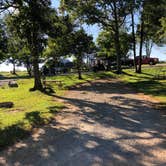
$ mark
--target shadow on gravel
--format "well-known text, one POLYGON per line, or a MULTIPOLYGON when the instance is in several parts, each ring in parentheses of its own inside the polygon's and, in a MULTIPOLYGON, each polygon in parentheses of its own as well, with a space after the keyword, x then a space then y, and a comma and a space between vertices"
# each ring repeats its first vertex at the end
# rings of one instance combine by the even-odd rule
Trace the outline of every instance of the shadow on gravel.
MULTIPOLYGON (((165 133, 165 124, 160 123, 161 118, 158 112, 148 105, 152 104, 142 100, 128 98, 123 96, 115 95, 109 99, 113 101, 119 100, 120 104, 118 105, 112 103, 100 102, 95 102, 88 100, 55 96, 60 99, 62 99, 66 102, 78 107, 80 110, 75 112, 76 117, 81 117, 81 122, 88 125, 88 124, 92 126, 96 124, 100 127, 93 132, 88 132, 88 130, 82 130, 80 126, 74 128, 73 126, 64 126, 56 129, 58 123, 54 121, 51 125, 46 126, 38 136, 38 139, 31 138, 33 141, 28 142, 17 148, 13 152, 4 154, 4 164, 7 158, 6 164, 20 165, 43 166, 47 165, 70 166, 90 166, 94 165, 111 166, 119 166, 117 165, 127 166, 131 165, 138 166, 145 166, 143 159, 145 156, 151 159, 150 163, 148 159, 145 164, 165 166, 165 161, 158 161, 150 151, 154 149, 166 149, 166 144, 164 135, 165 133), (108 136, 111 129, 117 129, 118 137, 114 138, 112 135, 108 136), (146 141, 150 142, 157 138, 161 139, 161 141, 147 145, 141 141, 146 141), (23 156, 29 155, 23 159, 17 156, 23 156), (137 143, 130 144, 135 139, 137 143), (128 148, 124 148, 127 143, 128 148), (101 130, 97 133, 97 130, 101 130), (106 137, 102 136, 106 134, 106 137)), ((106 86, 106 92, 114 93, 118 91, 121 95, 127 93, 124 89, 121 91, 113 89, 117 87, 117 84, 106 84, 109 88, 108 90, 106 86)), ((91 87, 95 87, 94 91, 98 93, 106 93, 100 90, 101 86, 96 83, 91 87)), ((78 91, 93 90, 90 86, 84 86, 77 89, 78 91)), ((66 110, 65 109, 64 114, 71 113, 66 110)))

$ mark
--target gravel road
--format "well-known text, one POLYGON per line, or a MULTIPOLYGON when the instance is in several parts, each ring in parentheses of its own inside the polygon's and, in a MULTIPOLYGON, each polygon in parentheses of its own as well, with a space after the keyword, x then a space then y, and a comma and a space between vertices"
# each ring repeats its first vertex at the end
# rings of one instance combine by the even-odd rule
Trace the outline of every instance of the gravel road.
POLYGON ((55 100, 64 102, 66 107, 59 113, 55 117, 52 123, 42 128, 37 129, 31 137, 24 141, 20 142, 0 153, 0 165, 5 166, 166 166, 166 128, 165 117, 161 115, 158 111, 152 108, 156 101, 150 97, 135 92, 135 91, 116 80, 98 80, 96 81, 87 83, 81 86, 79 86, 68 91, 64 97, 55 96, 55 100))

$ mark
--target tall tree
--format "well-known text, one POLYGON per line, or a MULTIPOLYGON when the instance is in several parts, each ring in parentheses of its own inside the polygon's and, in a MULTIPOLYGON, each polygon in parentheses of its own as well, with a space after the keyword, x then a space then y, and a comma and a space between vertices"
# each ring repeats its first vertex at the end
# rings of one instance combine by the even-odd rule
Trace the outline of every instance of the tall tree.
POLYGON ((141 18, 140 33, 140 44, 139 55, 139 59, 138 63, 139 61, 137 73, 141 73, 142 71, 142 53, 144 38, 144 15, 142 10, 141 18))
POLYGON ((12 13, 11 18, 11 23, 15 29, 15 30, 17 34, 21 39, 25 39, 27 42, 27 47, 29 48, 32 59, 34 78, 34 86, 32 90, 43 90, 43 86, 42 86, 39 68, 39 58, 42 53, 43 49, 47 34, 48 35, 56 36, 61 30, 59 26, 60 25, 57 25, 58 20, 57 13, 52 9, 51 8, 51 1, 49 0, 12 0, 10 1, 0 1, 0 3, 2 7, 0 9, 5 9, 11 6, 16 10, 12 13))
MULTIPOLYGON (((105 31, 100 32, 98 37, 97 40, 97 44, 100 49, 99 51, 99 55, 103 56, 104 54, 105 58, 112 60, 116 60, 116 50, 112 32, 108 31, 105 30, 105 31)), ((129 51, 132 47, 132 36, 125 31, 126 30, 121 30, 119 36, 120 34, 120 50, 122 57, 123 58, 127 58, 127 55, 129 51)))
POLYGON ((26 44, 24 45, 23 46, 19 51, 18 54, 19 60, 18 58, 19 62, 19 65, 24 65, 22 66, 26 67, 28 75, 31 77, 32 75, 33 70, 32 63, 32 58, 30 54, 30 50, 27 48, 26 44))
POLYGON ((10 36, 9 38, 8 36, 8 43, 7 47, 8 45, 8 50, 6 58, 8 63, 11 63, 13 66, 12 74, 16 74, 16 66, 19 62, 19 57, 18 52, 23 48, 21 48, 22 46, 18 38, 15 38, 10 36))
POLYGON ((136 61, 136 43, 137 45, 136 40, 136 30, 135 26, 136 26, 135 16, 136 14, 139 10, 139 9, 141 2, 140 0, 130 0, 129 10, 129 14, 131 18, 131 23, 132 39, 132 47, 133 51, 134 61, 135 72, 136 72, 138 71, 136 61))
POLYGON ((157 0, 151 0, 150 2, 148 1, 142 1, 141 6, 140 19, 140 23, 137 29, 138 29, 139 35, 140 46, 139 59, 139 64, 138 73, 141 73, 141 68, 142 54, 143 46, 145 46, 146 55, 149 56, 150 56, 152 50, 153 44, 154 43, 158 43, 159 41, 158 34, 156 33, 160 30, 162 25, 161 24, 160 19, 166 15, 166 2, 165 0, 161 0, 155 1, 157 0))
POLYGON ((161 27, 161 24, 160 19, 165 16, 166 16, 166 2, 165 0, 161 0, 155 1, 157 0, 151 0, 151 2, 150 3, 145 1, 144 4, 144 37, 144 45, 147 57, 151 55, 152 48, 154 44, 158 42, 158 38, 157 33, 161 27))
POLYGON ((72 44, 70 48, 71 48, 71 53, 75 56, 76 60, 76 66, 78 73, 78 78, 81 79, 82 79, 82 73, 81 75, 82 69, 82 67, 84 55, 85 53, 89 53, 93 51, 93 38, 92 36, 88 36, 83 29, 81 29, 79 30, 75 32, 74 31, 72 35, 71 42, 72 44))
POLYGON ((7 51, 7 36, 5 28, 5 26, 2 20, 0 20, 0 61, 3 61, 6 55, 7 51))
POLYGON ((121 74, 121 60, 120 43, 120 39, 119 32, 122 26, 123 25, 128 11, 126 10, 129 4, 129 2, 128 1, 120 0, 111 0, 107 1, 103 0, 97 1, 99 0, 88 0, 90 1, 84 0, 77 0, 79 1, 71 0, 61 0, 61 6, 62 10, 66 9, 68 11, 78 18, 80 18, 89 24, 93 24, 97 23, 101 25, 103 28, 113 32, 114 34, 114 39, 116 51, 117 61, 117 72, 121 74))

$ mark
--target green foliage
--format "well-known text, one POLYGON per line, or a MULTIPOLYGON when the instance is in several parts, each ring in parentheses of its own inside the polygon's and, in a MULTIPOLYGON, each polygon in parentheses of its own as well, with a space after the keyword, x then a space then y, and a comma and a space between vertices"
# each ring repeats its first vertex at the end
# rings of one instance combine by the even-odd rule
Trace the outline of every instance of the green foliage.
POLYGON ((162 43, 166 43, 166 17, 162 17, 160 20, 161 24, 161 28, 158 32, 159 39, 161 42, 162 43))
POLYGON ((80 29, 80 30, 72 32, 71 35, 70 42, 71 46, 70 48, 71 54, 74 54, 75 56, 79 56, 84 53, 88 53, 92 51, 94 45, 93 41, 93 37, 86 34, 86 32, 82 29, 80 29))
POLYGON ((43 56, 47 58, 52 57, 54 60, 60 58, 58 57, 67 55, 70 49, 69 42, 69 40, 71 33, 73 30, 75 26, 71 19, 68 15, 64 15, 66 16, 58 16, 58 23, 57 21, 56 25, 61 27, 61 32, 57 35, 51 35, 48 37, 47 44, 46 48, 44 49, 43 56))
MULTIPOLYGON (((105 31, 107 30, 100 32, 100 33, 97 39, 97 44, 100 50, 98 54, 98 55, 103 57, 103 56, 112 60, 116 60, 116 50, 115 45, 113 32, 109 31, 105 31)), ((131 35, 124 31, 120 31, 120 45, 121 53, 122 57, 127 57, 127 55, 132 46, 132 39, 131 35)))
MULTIPOLYGON (((116 7, 117 7, 117 11, 118 17, 124 18, 123 17, 126 15, 127 11, 128 10, 126 10, 129 4, 129 1, 120 0, 116 1, 110 0, 112 1, 99 0, 101 1, 93 0, 76 0, 78 1, 72 0, 61 0, 61 6, 62 10, 66 10, 70 13, 72 13, 73 17, 78 18, 78 17, 82 20, 89 24, 99 23, 100 24, 105 27, 110 27, 114 26, 113 22, 112 22, 115 18, 114 12, 115 8, 116 7)), ((123 22, 119 23, 119 25, 123 22)))
POLYGON ((5 26, 2 20, 0 20, 0 61, 3 60, 4 60, 7 50, 7 38, 5 30, 5 26))
POLYGON ((76 59, 76 67, 78 71, 78 75, 79 79, 82 79, 81 72, 82 68, 83 58, 85 54, 85 53, 89 53, 93 52, 94 47, 93 38, 92 36, 88 36, 83 29, 79 29, 81 30, 75 31, 72 33, 69 42, 70 40, 70 53, 74 55, 76 59))
POLYGON ((130 1, 126 0, 127 1, 121 0, 112 0, 108 1, 102 0, 99 1, 95 0, 88 0, 90 1, 84 0, 80 0, 76 1, 72 0, 61 0, 61 7, 63 10, 65 9, 70 13, 76 18, 88 24, 94 24, 96 23, 102 26, 102 28, 113 32, 114 38, 115 46, 117 61, 117 70, 120 75, 121 71, 121 58, 120 43, 120 39, 119 34, 120 30, 124 24, 126 17, 129 13, 129 11, 130 1))
MULTIPOLYGON (((155 1, 157 0, 153 0, 149 3, 148 1, 144 1, 143 4, 142 18, 144 23, 144 27, 143 38, 144 44, 146 51, 147 56, 150 56, 153 45, 155 43, 157 44, 162 42, 162 35, 159 35, 159 30, 161 33, 162 23, 161 18, 165 17, 166 15, 166 2, 165 0, 161 0, 155 1)), ((138 25, 138 33, 140 30, 140 25, 138 25)))
POLYGON ((56 11, 55 10, 51 8, 51 2, 52 1, 48 0, 43 1, 37 0, 32 1, 26 0, 22 1, 12 1, 8 2, 5 1, 3 4, 4 6, 9 4, 15 6, 12 8, 16 9, 16 11, 12 13, 9 20, 10 26, 10 27, 15 34, 22 40, 22 39, 26 42, 26 46, 30 51, 30 53, 32 61, 34 73, 34 86, 33 90, 43 90, 43 89, 40 77, 39 66, 39 58, 42 53, 46 43, 47 36, 50 36, 55 37, 62 34, 63 32, 63 28, 62 30, 61 25, 59 22, 59 18, 56 11), (6 5, 5 2, 7 3, 6 5))

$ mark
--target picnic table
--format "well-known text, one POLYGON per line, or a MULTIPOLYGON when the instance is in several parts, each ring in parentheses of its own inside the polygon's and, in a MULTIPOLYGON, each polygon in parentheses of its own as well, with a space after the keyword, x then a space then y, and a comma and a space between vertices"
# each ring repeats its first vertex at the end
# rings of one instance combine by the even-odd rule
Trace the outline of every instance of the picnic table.
POLYGON ((46 78, 43 78, 43 84, 45 89, 48 85, 48 83, 53 83, 57 84, 60 88, 63 86, 63 81, 57 80, 46 80, 46 78))

